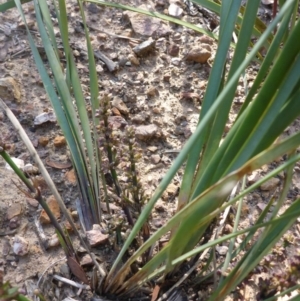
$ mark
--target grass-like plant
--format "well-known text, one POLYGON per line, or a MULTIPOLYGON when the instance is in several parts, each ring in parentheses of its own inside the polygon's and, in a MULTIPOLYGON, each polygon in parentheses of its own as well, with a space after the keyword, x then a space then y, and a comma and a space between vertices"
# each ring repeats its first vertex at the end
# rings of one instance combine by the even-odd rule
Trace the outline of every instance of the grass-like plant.
MULTIPOLYGON (((67 140, 78 179, 82 202, 81 223, 85 231, 101 221, 100 198, 106 199, 108 206, 111 193, 106 184, 105 172, 107 168, 112 178, 114 193, 119 199, 126 214, 131 231, 107 275, 100 270, 100 291, 105 295, 130 296, 153 278, 159 286, 168 278, 178 276, 180 266, 188 262, 193 272, 200 262, 204 268, 197 273, 198 284, 209 277, 214 277, 214 287, 207 300, 222 300, 241 283, 291 226, 300 214, 300 198, 296 199, 282 214, 278 214, 291 186, 294 165, 300 158, 297 148, 300 144, 300 131, 283 140, 278 139, 284 131, 300 114, 299 100, 300 96, 300 23, 297 19, 298 0, 280 1, 280 10, 270 25, 264 28, 256 17, 260 0, 247 1, 246 7, 241 9, 241 0, 227 0, 221 4, 208 0, 198 0, 192 1, 220 14, 220 24, 218 36, 212 36, 218 40, 218 47, 202 105, 197 128, 188 140, 150 199, 144 206, 137 219, 131 216, 130 202, 137 203, 142 200, 142 190, 136 176, 134 155, 130 157, 131 183, 134 189, 129 192, 119 184, 117 162, 112 139, 107 130, 108 98, 99 96, 98 83, 93 52, 86 23, 82 1, 78 1, 85 32, 89 62, 91 120, 89 118, 75 62, 69 42, 67 10, 63 0, 53 1, 58 20, 66 65, 62 68, 48 5, 44 0, 34 1, 37 24, 48 59, 46 66, 41 59, 29 30, 28 37, 36 64, 62 130, 67 140), (142 244, 133 244, 136 237, 142 233, 154 206, 183 164, 185 164, 176 214, 157 231, 146 237, 142 244), (272 199, 252 226, 238 231, 242 204, 245 196, 281 171, 285 171, 285 178, 279 194, 272 199), (238 82, 248 66, 259 57, 259 71, 229 132, 224 137, 224 129, 234 100, 238 82), (212 222, 230 206, 237 203, 238 207, 232 233, 218 237, 213 235, 210 240, 204 239, 212 222), (238 193, 235 193, 237 185, 251 172, 286 154, 285 162, 254 184, 247 187, 244 182, 238 193), (217 266, 213 259, 214 246, 226 242, 230 247, 224 261, 217 266), (169 232, 169 242, 161 249, 156 248, 154 255, 147 256, 147 260, 141 262, 145 252, 154 246, 169 232), (227 54, 234 45, 233 59, 228 63, 227 54), (237 247, 235 238, 243 234, 243 243, 237 247), (268 50, 263 59, 258 52, 263 46, 268 50), (236 44, 232 45, 233 32, 237 32, 238 38, 236 44), (126 261, 128 249, 135 247, 134 252, 126 261), (52 69, 53 81, 49 77, 46 67, 52 69), (236 260, 234 267, 229 269, 229 263, 236 260), (217 269, 222 272, 220 277, 216 276, 217 269), (100 127, 104 128, 101 133, 96 130, 100 127), (99 148, 98 141, 104 141, 99 148), (253 36, 257 39, 253 45, 253 36)), ((98 0, 88 0, 88 2, 136 11, 199 30, 200 29, 181 21, 157 13, 98 0)), ((135 143, 129 130, 127 141, 129 149, 135 143)), ((14 1, 26 25, 20 1, 14 1)), ((173 288, 177 287, 185 277, 180 278, 173 288)))

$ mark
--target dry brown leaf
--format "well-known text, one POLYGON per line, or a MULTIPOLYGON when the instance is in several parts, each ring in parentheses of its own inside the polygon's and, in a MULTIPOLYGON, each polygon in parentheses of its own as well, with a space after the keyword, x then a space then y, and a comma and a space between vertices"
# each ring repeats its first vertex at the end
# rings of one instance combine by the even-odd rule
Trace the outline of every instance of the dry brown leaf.
POLYGON ((67 260, 68 265, 70 268, 73 274, 80 280, 84 283, 88 285, 90 284, 86 276, 86 274, 83 269, 77 261, 72 257, 68 257, 67 260))
POLYGON ((46 164, 51 167, 59 169, 67 169, 72 167, 72 163, 70 162, 65 162, 65 163, 53 161, 48 158, 46 160, 46 164))
POLYGON ((157 300, 160 290, 160 286, 156 285, 153 290, 152 295, 151 301, 153 301, 157 300))

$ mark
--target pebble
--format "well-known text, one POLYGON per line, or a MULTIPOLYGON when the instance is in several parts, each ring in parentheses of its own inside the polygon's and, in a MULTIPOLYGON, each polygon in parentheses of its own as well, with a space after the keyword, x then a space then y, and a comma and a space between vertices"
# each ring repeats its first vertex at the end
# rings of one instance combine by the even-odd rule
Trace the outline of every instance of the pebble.
POLYGON ((181 17, 183 12, 183 9, 174 3, 171 3, 168 9, 168 11, 169 15, 177 18, 181 17))
POLYGON ((26 173, 30 175, 35 175, 39 174, 39 169, 35 166, 31 165, 33 164, 27 163, 29 164, 26 164, 22 170, 26 173))
POLYGON ((137 66, 141 65, 140 64, 140 61, 139 60, 134 54, 130 54, 128 57, 129 62, 134 65, 137 66))
POLYGON ((151 163, 155 164, 159 163, 161 159, 160 155, 156 154, 152 154, 154 155, 151 155, 150 159, 151 161, 151 163))
POLYGON ((19 256, 23 256, 27 254, 29 250, 29 245, 28 241, 24 238, 20 236, 15 236, 13 246, 13 250, 14 254, 18 255, 19 256))
POLYGON ((107 39, 107 35, 104 33, 98 33, 97 36, 98 41, 99 40, 103 40, 107 39))
POLYGON ((178 190, 178 186, 172 183, 167 187, 166 191, 169 196, 173 196, 177 194, 178 190))
POLYGON ((224 256, 226 255, 228 251, 228 247, 226 246, 216 246, 216 249, 219 254, 219 255, 224 256))
MULTIPOLYGON (((57 201, 53 195, 48 198, 47 199, 46 201, 55 218, 58 220, 60 217, 60 209, 57 201)), ((39 218, 42 225, 43 224, 51 224, 49 216, 47 214, 44 209, 43 209, 41 213, 39 218)))
POLYGON ((109 116, 108 118, 108 122, 109 124, 112 128, 114 130, 118 129, 123 128, 127 125, 127 121, 121 116, 109 116))
POLYGON ((87 255, 84 255, 82 259, 80 261, 81 266, 88 266, 93 265, 93 261, 90 255, 89 254, 85 254, 87 255))
POLYGON ((55 137, 55 138, 53 142, 55 147, 61 147, 66 145, 66 138, 63 136, 59 136, 55 137))
POLYGON ((247 177, 249 185, 250 184, 252 184, 256 182, 260 179, 260 175, 258 171, 254 171, 251 173, 252 174, 247 177))
POLYGON ((37 208, 39 204, 40 203, 36 200, 32 198, 26 198, 26 202, 31 206, 35 208, 37 208))
MULTIPOLYGON (((123 14, 125 18, 126 16, 129 20, 135 33, 139 34, 139 35, 151 37, 156 33, 159 35, 164 35, 170 32, 170 27, 162 22, 161 20, 137 13, 128 11, 124 11, 123 14)), ((141 6, 140 8, 145 8, 143 9, 149 10, 145 7, 141 6)))
POLYGON ((20 218, 21 217, 17 216, 15 217, 11 219, 10 218, 9 224, 9 228, 12 230, 18 228, 20 225, 20 218))
POLYGON ((54 113, 55 112, 45 112, 35 117, 34 121, 34 125, 40 125, 47 122, 56 122, 56 117, 54 113))
POLYGON ((146 141, 152 139, 150 138, 158 137, 160 136, 159 132, 159 128, 155 125, 154 124, 150 124, 148 125, 143 125, 136 127, 135 134, 137 138, 143 141, 146 141))
POLYGON ((107 234, 102 234, 100 225, 96 224, 94 224, 92 230, 86 231, 86 235, 89 242, 92 247, 102 244, 106 243, 108 240, 109 235, 107 234))
POLYGON ((155 205, 154 207, 156 211, 161 212, 165 212, 165 208, 164 203, 162 200, 158 200, 155 205))
POLYGON ((149 146, 147 149, 151 152, 153 153, 157 151, 158 148, 155 146, 149 146))
POLYGON ((65 173, 65 179, 68 185, 69 184, 70 184, 74 186, 77 184, 77 180, 75 172, 75 170, 73 169, 70 170, 65 173))
POLYGON ((181 59, 176 57, 175 57, 171 59, 171 64, 173 64, 175 66, 180 66, 181 62, 181 59))
POLYGON ((60 244, 57 234, 53 234, 49 240, 47 242, 47 246, 48 248, 52 247, 56 247, 60 244))
POLYGON ((103 73, 104 71, 103 67, 99 64, 97 64, 96 67, 96 72, 99 74, 103 73))
POLYGON ((154 86, 150 86, 147 91, 146 94, 151 97, 155 96, 159 94, 158 91, 158 89, 154 86))
POLYGON ((269 191, 274 189, 279 185, 280 181, 281 180, 277 178, 273 178, 264 183, 260 186, 260 189, 264 191, 269 191))
POLYGON ((13 218, 21 215, 22 211, 22 207, 20 203, 13 203, 15 204, 11 204, 13 205, 7 209, 6 215, 6 219, 9 220, 13 219, 13 218))
POLYGON ((179 52, 180 49, 178 45, 172 43, 168 48, 168 51, 169 55, 174 56, 174 57, 178 56, 179 52))
POLYGON ((197 40, 201 43, 211 45, 214 43, 214 39, 206 35, 204 35, 202 36, 197 40))
MULTIPOLYGON (((24 161, 21 159, 13 157, 11 157, 11 160, 15 163, 18 168, 23 169, 24 167, 24 161)), ((7 162, 5 165, 5 168, 9 170, 13 170, 7 162)))
POLYGON ((113 106, 118 109, 118 111, 122 114, 127 115, 129 114, 129 110, 128 108, 121 98, 116 96, 116 98, 115 96, 112 102, 112 106, 113 106))
POLYGON ((88 11, 93 14, 98 14, 100 12, 100 8, 95 4, 94 3, 90 3, 88 6, 88 11))
POLYGON ((21 99, 21 94, 20 89, 17 83, 14 78, 10 77, 3 77, 5 78, 0 78, 0 98, 1 98, 5 101, 9 100, 10 101, 14 101, 14 100, 18 103, 20 103, 21 99))
POLYGON ((137 55, 140 56, 144 56, 150 53, 155 51, 155 45, 156 41, 151 38, 149 40, 145 41, 133 48, 133 52, 137 55))
POLYGON ((168 82, 170 82, 171 74, 168 72, 169 73, 165 73, 163 76, 163 81, 168 82))
POLYGON ((45 147, 49 142, 49 138, 44 136, 40 137, 39 136, 38 142, 40 145, 45 147))
POLYGON ((42 191, 48 189, 48 186, 45 180, 42 176, 35 176, 34 179, 35 185, 37 185, 42 191))
POLYGON ((192 61, 200 63, 206 63, 207 61, 211 56, 211 50, 209 45, 201 45, 199 46, 194 46, 189 52, 186 56, 185 59, 188 61, 192 61))

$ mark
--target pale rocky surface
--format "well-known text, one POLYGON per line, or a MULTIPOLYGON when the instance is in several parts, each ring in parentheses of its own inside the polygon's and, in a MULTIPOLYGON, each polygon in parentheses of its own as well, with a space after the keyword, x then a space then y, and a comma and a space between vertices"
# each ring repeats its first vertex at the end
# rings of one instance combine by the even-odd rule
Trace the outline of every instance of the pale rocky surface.
MULTIPOLYGON (((113 130, 123 131, 127 125, 133 125, 142 157, 138 164, 138 170, 147 196, 151 195, 170 166, 187 139, 195 129, 217 45, 213 39, 177 25, 146 16, 102 7, 87 3, 85 7, 93 47, 100 50, 112 64, 110 69, 106 63, 96 57, 99 89, 111 95, 112 114, 109 118, 109 124, 113 130), (128 38, 119 38, 114 35, 128 38)), ((75 201, 79 194, 76 185, 76 177, 69 160, 69 155, 62 132, 58 127, 56 117, 47 98, 29 48, 23 24, 14 9, 0 15, 0 96, 13 111, 26 131, 53 179, 75 221, 79 225, 75 201)), ((0 239, 0 264, 5 270, 5 279, 21 287, 29 288, 32 280, 36 284, 43 271, 56 272, 71 278, 68 267, 64 271, 64 252, 57 246, 58 240, 52 225, 43 224, 42 229, 51 248, 46 250, 36 226, 35 219, 47 220, 47 215, 41 209, 36 200, 25 195, 12 184, 11 179, 18 182, 12 171, 5 169, 4 161, 0 158, 0 211, 1 231, 8 234, 0 239), (18 256, 14 253, 14 237, 24 237, 23 250, 18 256)), ((76 22, 80 19, 77 7, 73 2, 67 1, 67 8, 70 12, 70 42, 83 86, 84 95, 88 104, 89 94, 88 65, 85 53, 86 48, 81 26, 76 22)), ((168 12, 178 18, 189 21, 212 31, 218 26, 218 20, 202 11, 189 12, 188 8, 179 1, 156 0, 148 3, 152 9, 161 13, 168 12)), ((247 228, 266 206, 274 190, 282 184, 283 178, 278 177, 251 194, 244 200, 241 227, 247 228)), ((176 212, 179 189, 183 171, 181 169, 156 205, 150 222, 151 230, 158 229, 176 212)), ((1 137, 9 146, 10 155, 36 168, 34 162, 7 118, 0 112, 1 137)), ((89 240, 96 245, 101 263, 114 258, 117 252, 112 252, 108 238, 108 223, 104 223, 92 230, 89 240)), ((78 298, 77 291, 65 286, 61 290, 45 277, 43 284, 50 300, 63 300, 70 295, 79 300, 90 300, 82 293, 78 298)), ((255 300, 259 273, 253 275, 246 287, 240 288, 225 300, 255 300), (239 299, 234 299, 235 293, 239 294, 239 299)), ((23 6, 36 42, 41 46, 31 2, 23 6)), ((240 80, 234 106, 226 128, 229 129, 244 98, 243 84, 240 80)), ((300 164, 295 167, 294 185, 288 195, 290 202, 300 194, 300 164)), ((35 182, 45 197, 50 197, 50 192, 41 175, 34 174, 35 182)), ((266 165, 248 178, 249 184, 255 182, 274 167, 266 165)), ((83 264, 90 265, 90 259, 71 233, 83 264)), ((144 1, 122 0, 123 4, 146 8, 144 1)), ((113 216, 124 218, 122 210, 118 204, 112 203, 113 216)), ((248 84, 252 84, 257 71, 254 67, 248 70, 248 84)), ((259 11, 263 17, 271 13, 271 7, 262 6, 259 11)), ((285 135, 293 133, 300 125, 298 121, 287 129, 285 135)), ((201 290, 190 294, 190 300, 199 300, 202 294, 201 290)), ((58 219, 65 223, 65 217, 60 214, 57 204, 53 208, 58 219)), ((109 220, 105 202, 100 205, 104 213, 104 220, 109 220)), ((225 256, 227 245, 219 247, 220 255, 225 256)), ((224 233, 232 232, 232 226, 228 223, 224 229, 224 233)), ((285 264, 278 260, 279 269, 284 268, 285 264)), ((58 27, 54 18, 56 32, 58 27)))

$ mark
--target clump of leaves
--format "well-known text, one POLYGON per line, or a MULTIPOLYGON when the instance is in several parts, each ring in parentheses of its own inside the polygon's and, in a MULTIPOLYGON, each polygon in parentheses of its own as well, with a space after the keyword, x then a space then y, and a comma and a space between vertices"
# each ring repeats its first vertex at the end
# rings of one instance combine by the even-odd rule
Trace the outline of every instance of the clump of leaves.
MULTIPOLYGON (((296 17, 299 0, 286 0, 271 24, 260 31, 256 16, 261 0, 248 1, 241 14, 241 1, 223 1, 219 4, 209 0, 194 0, 199 4, 220 14, 220 25, 218 37, 218 47, 203 101, 196 130, 186 143, 148 202, 143 203, 142 190, 137 178, 135 161, 133 131, 127 130, 128 155, 127 184, 122 188, 118 179, 118 164, 123 158, 118 158, 113 141, 114 132, 109 126, 109 101, 107 97, 99 98, 98 84, 93 51, 86 22, 82 2, 78 1, 86 37, 89 62, 92 122, 89 120, 76 66, 69 43, 67 11, 63 0, 54 3, 61 33, 66 63, 65 72, 61 67, 57 45, 47 3, 34 0, 35 11, 41 37, 55 81, 51 82, 28 29, 28 35, 33 54, 46 89, 68 143, 82 196, 81 207, 87 210, 82 219, 83 229, 90 229, 92 224, 101 222, 101 196, 102 188, 108 204, 109 188, 105 176, 108 171, 114 187, 114 192, 120 200, 131 230, 107 275, 102 275, 103 279, 99 293, 106 295, 110 294, 127 298, 131 296, 152 280, 156 282, 158 291, 162 291, 160 300, 173 293, 181 283, 181 278, 165 295, 161 284, 176 271, 184 271, 182 267, 197 256, 205 262, 207 268, 199 271, 198 276, 204 278, 216 274, 217 268, 221 270, 221 277, 215 277, 209 300, 222 300, 241 283, 291 226, 300 214, 299 197, 278 217, 278 212, 285 200, 292 182, 293 166, 300 158, 297 148, 300 144, 300 131, 279 142, 275 142, 284 131, 300 114, 299 98, 300 94, 300 43, 295 43, 300 35, 300 23, 296 17), (240 212, 244 197, 264 182, 285 170, 286 177, 279 194, 272 199, 250 228, 239 230, 240 212), (159 229, 150 235, 147 224, 154 206, 178 171, 184 165, 184 171, 176 214, 159 229), (247 68, 259 54, 260 47, 267 47, 266 57, 262 58, 259 71, 231 128, 224 138, 224 131, 235 96, 239 80, 247 68), (215 219, 237 201, 238 207, 232 233, 222 236, 214 235, 211 240, 204 239, 209 227, 215 219), (243 184, 240 190, 235 189, 247 174, 285 154, 289 154, 283 164, 249 187, 243 184), (214 262, 214 246, 227 241, 229 249, 224 261, 214 262), (234 31, 238 33, 232 60, 228 63, 227 57, 234 31), (126 213, 132 204, 138 207, 139 216, 136 221, 126 213), (234 239, 240 235, 244 235, 242 243, 237 246, 234 239), (133 243, 141 233, 144 239, 140 244, 133 243), (239 258, 231 270, 227 266, 239 258), (160 243, 163 237, 168 239, 162 247, 160 243), (253 35, 259 39, 252 45, 253 35), (128 250, 134 246, 128 259, 128 250), (271 210, 270 218, 264 219, 271 210), (271 34, 277 26, 276 35, 271 34), (148 252, 155 247, 155 253, 148 252), (211 261, 214 267, 210 271, 211 261)), ((88 0, 93 3, 131 10, 172 21, 170 17, 139 9, 99 0, 88 0)), ((19 0, 15 0, 24 22, 26 23, 19 0)), ((178 24, 196 28, 179 20, 173 20, 178 24)), ((197 261, 186 275, 191 274, 197 267, 197 261)))

